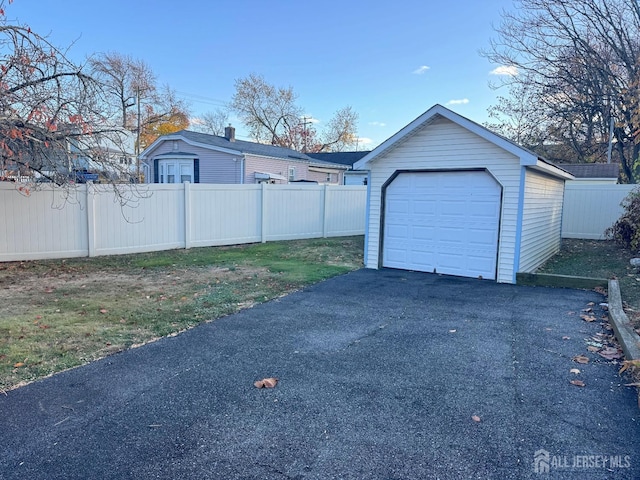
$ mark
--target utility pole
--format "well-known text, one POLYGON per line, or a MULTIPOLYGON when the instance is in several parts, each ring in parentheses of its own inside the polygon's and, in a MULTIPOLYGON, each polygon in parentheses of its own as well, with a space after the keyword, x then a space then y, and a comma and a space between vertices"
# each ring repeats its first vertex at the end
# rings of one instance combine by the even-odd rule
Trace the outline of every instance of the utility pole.
POLYGON ((311 117, 302 116, 303 122, 303 153, 306 153, 308 149, 307 140, 308 135, 307 134, 307 125, 313 123, 310 121, 311 117))
POLYGON ((141 117, 140 94, 140 89, 138 86, 136 89, 137 117, 137 127, 136 132, 137 130, 136 149, 136 180, 139 184, 140 180, 140 157, 139 159, 140 151, 140 139, 141 117))

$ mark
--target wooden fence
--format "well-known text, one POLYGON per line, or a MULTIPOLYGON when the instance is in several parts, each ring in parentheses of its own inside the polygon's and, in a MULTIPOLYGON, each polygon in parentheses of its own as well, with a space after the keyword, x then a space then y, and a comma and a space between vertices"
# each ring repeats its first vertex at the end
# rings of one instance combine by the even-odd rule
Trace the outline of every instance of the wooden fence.
POLYGON ((293 239, 356 235, 364 234, 365 222, 366 187, 358 186, 282 185, 231 185, 195 184, 123 186, 117 196, 112 187, 103 185, 80 185, 70 190, 47 186, 26 196, 16 191, 15 184, 0 184, 0 261, 27 260, 146 252, 179 248, 226 245, 293 239), (122 206, 119 199, 127 199, 128 203, 122 206))

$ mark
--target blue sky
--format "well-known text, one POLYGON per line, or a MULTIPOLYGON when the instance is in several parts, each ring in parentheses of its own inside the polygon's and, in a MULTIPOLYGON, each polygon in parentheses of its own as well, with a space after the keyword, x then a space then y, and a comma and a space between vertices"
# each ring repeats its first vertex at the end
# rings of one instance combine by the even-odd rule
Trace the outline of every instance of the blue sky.
MULTIPOLYGON (((440 103, 473 120, 483 123, 487 118, 487 109, 501 92, 492 90, 488 83, 499 81, 499 76, 491 73, 499 65, 492 65, 478 53, 495 35, 492 26, 499 23, 502 9, 513 9, 512 0, 399 0, 394 2, 334 0, 315 2, 284 0, 185 0, 181 2, 162 0, 112 0, 103 2, 82 0, 16 0, 5 8, 8 19, 29 25, 36 33, 47 34, 54 45, 65 47, 73 43, 68 55, 77 62, 96 52, 116 52, 142 59, 150 65, 161 84, 168 84, 189 102, 194 116, 215 109, 231 99, 234 92, 234 80, 255 73, 263 75, 267 81, 278 86, 292 86, 307 114, 319 120, 318 129, 341 107, 351 105, 359 114, 358 134, 363 140, 360 146, 370 148, 382 142, 436 103, 440 103)), ((246 138, 240 122, 232 117, 240 138, 246 138)))

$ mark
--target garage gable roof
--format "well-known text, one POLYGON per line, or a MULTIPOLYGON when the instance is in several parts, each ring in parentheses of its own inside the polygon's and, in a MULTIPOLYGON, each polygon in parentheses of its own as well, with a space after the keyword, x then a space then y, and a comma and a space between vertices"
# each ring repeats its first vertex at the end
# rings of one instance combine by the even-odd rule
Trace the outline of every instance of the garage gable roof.
POLYGON ((477 135, 519 158, 521 165, 533 168, 564 179, 574 179, 573 175, 552 164, 529 150, 473 121, 466 118, 441 105, 436 104, 358 161, 352 166, 356 170, 365 170, 369 168, 372 161, 421 128, 429 124, 437 118, 444 118, 477 135))

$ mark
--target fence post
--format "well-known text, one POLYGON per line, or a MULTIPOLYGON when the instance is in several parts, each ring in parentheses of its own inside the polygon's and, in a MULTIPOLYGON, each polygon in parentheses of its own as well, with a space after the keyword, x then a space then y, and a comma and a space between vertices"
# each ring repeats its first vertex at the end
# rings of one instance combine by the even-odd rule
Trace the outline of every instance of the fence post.
POLYGON ((91 257, 96 256, 96 235, 95 212, 95 194, 93 182, 88 182, 85 184, 86 198, 87 220, 88 256, 91 257))
POLYGON ((263 182, 261 185, 261 242, 266 244, 267 238, 267 210, 266 206, 267 202, 267 183, 263 182))
POLYGON ((323 238, 327 237, 327 230, 328 204, 327 206, 328 200, 328 189, 329 185, 325 184, 323 190, 322 212, 323 220, 323 238))
POLYGON ((184 227, 185 249, 191 248, 191 195, 191 183, 187 181, 183 183, 184 191, 184 227))

